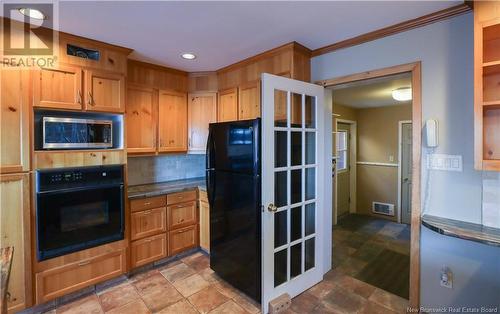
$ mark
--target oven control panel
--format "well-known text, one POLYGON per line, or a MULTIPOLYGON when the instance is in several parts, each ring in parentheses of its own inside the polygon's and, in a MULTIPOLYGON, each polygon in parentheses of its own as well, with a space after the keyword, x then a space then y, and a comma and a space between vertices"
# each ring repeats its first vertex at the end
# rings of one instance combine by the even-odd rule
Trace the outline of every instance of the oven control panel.
POLYGON ((50 182, 56 183, 57 182, 74 182, 83 180, 83 176, 82 172, 74 171, 76 172, 67 172, 54 174, 50 175, 50 182))

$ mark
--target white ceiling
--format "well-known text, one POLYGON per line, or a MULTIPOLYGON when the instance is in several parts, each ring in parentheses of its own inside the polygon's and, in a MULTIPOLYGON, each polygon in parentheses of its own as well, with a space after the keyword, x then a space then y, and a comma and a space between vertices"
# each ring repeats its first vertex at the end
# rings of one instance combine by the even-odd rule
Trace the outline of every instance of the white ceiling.
POLYGON ((333 103, 358 109, 363 108, 369 108, 389 106, 407 105, 412 103, 408 101, 403 102, 394 100, 392 97, 392 92, 394 89, 406 87, 411 87, 411 73, 404 73, 395 75, 371 79, 344 84, 333 87, 333 103))
POLYGON ((178 1, 174 2, 158 1, 59 1, 59 29, 66 32, 135 49, 131 58, 190 71, 205 71, 218 69, 259 53, 295 40, 309 48, 314 49, 378 29, 456 5, 464 1, 356 1, 346 2, 315 1, 277 2, 273 1, 221 2, 208 1, 194 2, 178 1), (193 52, 199 57, 192 61, 182 60, 179 55, 184 52, 193 52))

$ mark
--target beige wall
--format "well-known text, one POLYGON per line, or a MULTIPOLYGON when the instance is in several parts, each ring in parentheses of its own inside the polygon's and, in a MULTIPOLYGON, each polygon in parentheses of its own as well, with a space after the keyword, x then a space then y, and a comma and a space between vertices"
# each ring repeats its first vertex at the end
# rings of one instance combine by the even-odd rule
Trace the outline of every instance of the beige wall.
MULTIPOLYGON (((357 121, 357 161, 398 164, 398 122, 404 120, 411 120, 411 105, 378 107, 378 108, 355 109, 334 103, 333 112, 341 116, 332 118, 335 132, 337 119, 357 121), (390 156, 394 158, 390 162, 390 156)), ((398 167, 391 167, 364 165, 356 165, 356 205, 358 213, 374 215, 393 220, 397 220, 398 176, 398 167), (395 217, 372 214, 371 209, 373 201, 395 204, 395 217)))
MULTIPOLYGON (((391 106, 374 108, 360 109, 356 111, 357 117, 358 129, 357 136, 357 157, 358 161, 398 164, 398 122, 404 120, 411 120, 411 105, 403 106, 391 106), (394 159, 391 161, 390 156, 394 159)), ((393 204, 395 205, 395 216, 391 217, 382 215, 379 216, 397 221, 398 177, 398 167, 391 167, 367 165, 357 165, 357 212, 366 214, 374 215, 371 210, 372 202, 376 201, 393 204)))

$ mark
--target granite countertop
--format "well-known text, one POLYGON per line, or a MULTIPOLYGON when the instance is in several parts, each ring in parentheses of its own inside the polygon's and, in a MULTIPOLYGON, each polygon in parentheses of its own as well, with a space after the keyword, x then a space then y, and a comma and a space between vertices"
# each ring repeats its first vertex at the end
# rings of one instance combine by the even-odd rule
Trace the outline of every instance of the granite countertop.
POLYGON ((434 231, 444 235, 450 236, 494 246, 500 247, 500 229, 496 228, 486 227, 482 225, 454 220, 430 215, 422 215, 422 224, 428 228, 434 231))
POLYGON ((197 188, 206 191, 206 185, 204 177, 199 177, 197 178, 185 179, 148 184, 131 186, 128 186, 128 198, 131 199, 149 197, 167 194, 177 192, 188 190, 196 189, 197 188))

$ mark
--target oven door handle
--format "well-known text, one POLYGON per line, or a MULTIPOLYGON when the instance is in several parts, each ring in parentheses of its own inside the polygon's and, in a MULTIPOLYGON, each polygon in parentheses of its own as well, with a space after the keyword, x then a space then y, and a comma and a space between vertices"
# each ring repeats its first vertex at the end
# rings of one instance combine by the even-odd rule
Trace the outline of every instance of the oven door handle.
POLYGON ((83 191, 94 190, 106 188, 118 188, 123 189, 123 183, 118 183, 120 184, 110 184, 96 185, 83 187, 71 188, 62 189, 45 191, 37 192, 37 195, 51 195, 56 194, 67 193, 83 191))

